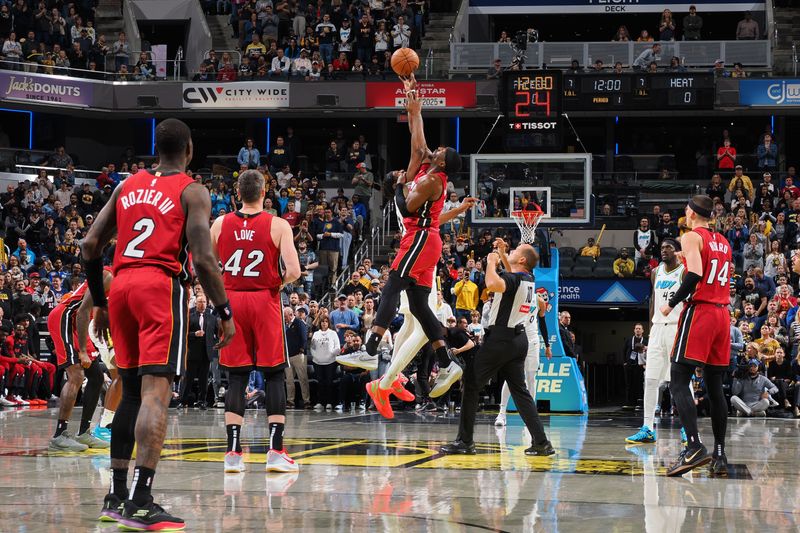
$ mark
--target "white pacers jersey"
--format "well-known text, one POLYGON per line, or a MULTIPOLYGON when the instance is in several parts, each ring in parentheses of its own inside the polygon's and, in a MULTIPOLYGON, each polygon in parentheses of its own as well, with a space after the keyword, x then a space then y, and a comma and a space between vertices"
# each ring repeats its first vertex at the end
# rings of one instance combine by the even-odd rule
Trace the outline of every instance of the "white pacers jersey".
POLYGON ((677 324, 680 315, 683 309, 684 303, 680 302, 672 311, 669 315, 665 316, 659 311, 663 306, 668 304, 670 299, 678 289, 682 281, 683 275, 685 268, 681 262, 673 271, 668 271, 664 262, 660 263, 655 272, 653 299, 654 299, 654 310, 652 319, 653 325, 668 325, 677 324))

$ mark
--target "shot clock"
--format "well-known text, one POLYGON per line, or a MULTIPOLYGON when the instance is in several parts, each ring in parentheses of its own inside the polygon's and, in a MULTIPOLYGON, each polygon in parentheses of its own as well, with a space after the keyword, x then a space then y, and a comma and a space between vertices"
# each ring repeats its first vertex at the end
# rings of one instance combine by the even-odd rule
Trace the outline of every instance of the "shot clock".
POLYGON ((507 130, 520 132, 531 131, 556 131, 559 127, 562 104, 561 72, 557 70, 531 70, 527 71, 504 71, 502 98, 502 111, 506 118, 507 130))

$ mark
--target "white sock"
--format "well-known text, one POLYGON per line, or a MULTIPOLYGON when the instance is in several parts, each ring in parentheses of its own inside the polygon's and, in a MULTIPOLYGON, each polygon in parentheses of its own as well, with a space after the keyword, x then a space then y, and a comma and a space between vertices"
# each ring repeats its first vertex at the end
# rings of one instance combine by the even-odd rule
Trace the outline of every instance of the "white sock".
MULTIPOLYGON (((379 384, 380 388, 386 390, 390 389, 393 383, 401 372, 409 365, 416 355, 429 340, 418 323, 413 326, 413 330, 408 336, 402 344, 398 343, 395 347, 390 365, 379 384)), ((409 314, 405 318, 410 319, 409 314)), ((415 323, 417 319, 413 319, 415 323)))
POLYGON ((109 426, 113 420, 115 412, 108 409, 104 409, 102 415, 100 419, 99 425, 101 428, 105 428, 109 426))
POLYGON ((498 414, 505 416, 506 414, 509 401, 510 397, 510 390, 507 383, 504 381, 501 392, 500 413, 498 414))
POLYGON ((644 425, 652 429, 654 428, 655 411, 659 393, 659 384, 657 379, 645 379, 644 390, 644 425))

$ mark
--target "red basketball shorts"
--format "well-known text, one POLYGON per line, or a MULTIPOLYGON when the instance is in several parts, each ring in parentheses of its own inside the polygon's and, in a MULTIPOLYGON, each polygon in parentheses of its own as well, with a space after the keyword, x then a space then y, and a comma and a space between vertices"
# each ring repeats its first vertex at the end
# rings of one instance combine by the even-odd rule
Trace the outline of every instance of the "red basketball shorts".
POLYGON ((265 371, 281 370, 288 365, 288 353, 285 340, 285 334, 280 295, 278 291, 261 290, 257 291, 238 291, 228 290, 227 293, 233 313, 236 334, 231 343, 220 351, 220 366, 231 371, 249 372, 254 369, 265 371))
POLYGON ((419 285, 428 288, 432 288, 436 266, 442 254, 442 242, 438 230, 419 230, 406 233, 401 240, 400 247, 391 269, 397 271, 401 278, 411 278, 419 285))
MULTIPOLYGON (((68 367, 80 363, 78 349, 78 342, 76 326, 76 316, 80 301, 68 306, 62 305, 56 306, 47 317, 48 331, 54 344, 56 359, 56 363, 59 368, 68 367)), ((93 360, 97 351, 90 339, 87 338, 87 352, 93 360)))
POLYGON ((122 268, 112 282, 113 297, 109 299, 109 316, 111 335, 114 341, 116 363, 121 372, 136 372, 140 375, 149 374, 180 374, 185 369, 188 332, 188 289, 176 278, 170 276, 163 270, 156 267, 122 268))
POLYGON ((731 341, 730 330, 730 318, 726 307, 707 303, 695 303, 685 306, 680 316, 671 358, 673 362, 684 363, 696 366, 702 366, 707 365, 725 367, 729 366, 731 341))

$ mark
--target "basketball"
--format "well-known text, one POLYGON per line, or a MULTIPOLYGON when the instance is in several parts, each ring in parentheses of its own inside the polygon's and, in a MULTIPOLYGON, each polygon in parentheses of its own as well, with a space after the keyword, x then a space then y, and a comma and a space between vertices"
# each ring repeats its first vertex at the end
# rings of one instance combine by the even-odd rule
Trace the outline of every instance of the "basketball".
POLYGON ((391 65, 393 70, 400 76, 408 76, 418 69, 419 65, 419 57, 413 49, 409 48, 400 48, 391 55, 391 65))

